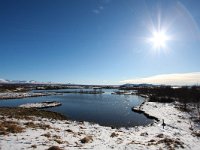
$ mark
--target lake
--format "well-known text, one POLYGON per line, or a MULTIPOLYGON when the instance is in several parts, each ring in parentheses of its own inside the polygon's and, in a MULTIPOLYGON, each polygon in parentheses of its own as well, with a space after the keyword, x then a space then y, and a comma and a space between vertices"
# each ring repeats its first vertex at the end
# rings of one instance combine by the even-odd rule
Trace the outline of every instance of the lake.
MULTIPOLYGON (((130 127, 142 125, 146 125, 152 122, 152 120, 147 118, 142 114, 135 113, 130 109, 134 106, 139 106, 144 100, 143 98, 135 95, 115 95, 110 93, 114 91, 113 89, 104 89, 105 93, 101 94, 82 94, 66 93, 62 95, 58 95, 39 97, 34 97, 21 99, 5 100, 0 100, 0 107, 5 106, 13 107, 18 106, 22 104, 46 101, 58 101, 62 103, 62 106, 50 108, 46 109, 48 110, 58 112, 66 116, 72 120, 82 121, 86 121, 90 122, 97 123, 104 126, 123 127, 130 127)), ((50 90, 55 92, 58 91, 73 91, 66 88, 66 90, 50 90)))

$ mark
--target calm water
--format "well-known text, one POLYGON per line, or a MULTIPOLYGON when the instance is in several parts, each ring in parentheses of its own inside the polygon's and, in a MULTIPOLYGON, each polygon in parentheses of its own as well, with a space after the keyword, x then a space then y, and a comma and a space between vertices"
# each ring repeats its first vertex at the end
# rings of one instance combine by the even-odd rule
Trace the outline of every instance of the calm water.
POLYGON ((73 120, 83 121, 87 121, 97 123, 101 125, 107 126, 124 127, 130 127, 138 125, 145 125, 153 121, 147 118, 143 114, 139 114, 132 111, 131 108, 140 104, 143 102, 143 98, 133 95, 114 95, 110 93, 114 90, 102 90, 106 92, 103 94, 67 94, 51 96, 41 97, 36 97, 20 99, 8 100, 0 100, 0 107, 5 106, 17 106, 26 103, 40 102, 50 100, 62 102, 62 106, 46 109, 53 111, 61 113, 67 116, 73 120))

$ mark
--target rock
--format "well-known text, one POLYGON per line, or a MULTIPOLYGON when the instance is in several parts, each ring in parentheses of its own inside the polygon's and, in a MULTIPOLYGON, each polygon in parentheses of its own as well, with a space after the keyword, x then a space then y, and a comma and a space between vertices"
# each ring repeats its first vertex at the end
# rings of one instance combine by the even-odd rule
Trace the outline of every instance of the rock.
POLYGON ((115 129, 115 127, 113 126, 111 126, 111 129, 115 129))
POLYGON ((113 137, 111 138, 118 136, 120 134, 118 134, 114 132, 113 132, 110 137, 113 137))
POLYGON ((148 136, 148 133, 146 132, 142 133, 141 132, 140 136, 146 136, 144 137, 148 136))
POLYGON ((87 136, 80 140, 81 142, 82 143, 88 143, 92 141, 93 141, 92 136, 87 136))
POLYGON ((57 146, 53 146, 48 149, 49 150, 63 150, 61 149, 57 146))
POLYGON ((161 138, 165 137, 164 136, 162 133, 160 134, 159 134, 155 137, 161 138))
POLYGON ((68 130, 64 130, 70 133, 72 133, 74 132, 70 129, 66 129, 68 130))
POLYGON ((37 148, 37 146, 35 145, 31 145, 32 148, 37 148))
POLYGON ((152 139, 148 142, 152 142, 151 143, 156 141, 153 139, 152 139))

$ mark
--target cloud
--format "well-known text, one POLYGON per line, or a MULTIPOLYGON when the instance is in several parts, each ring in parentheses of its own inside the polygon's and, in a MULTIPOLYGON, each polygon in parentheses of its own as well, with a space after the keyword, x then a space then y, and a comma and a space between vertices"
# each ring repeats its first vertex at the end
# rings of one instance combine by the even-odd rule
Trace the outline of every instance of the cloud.
POLYGON ((120 81, 120 83, 128 83, 137 84, 144 83, 155 84, 159 84, 176 85, 193 85, 200 84, 200 72, 193 72, 191 73, 184 73, 168 74, 164 74, 158 75, 142 78, 138 78, 127 80, 120 81))
POLYGON ((98 14, 102 11, 104 10, 104 6, 99 6, 98 8, 93 10, 93 13, 98 14))
POLYGON ((103 10, 105 8, 103 6, 99 6, 99 10, 103 10))
POLYGON ((98 14, 100 13, 100 10, 96 9, 95 10, 94 8, 93 13, 98 14))

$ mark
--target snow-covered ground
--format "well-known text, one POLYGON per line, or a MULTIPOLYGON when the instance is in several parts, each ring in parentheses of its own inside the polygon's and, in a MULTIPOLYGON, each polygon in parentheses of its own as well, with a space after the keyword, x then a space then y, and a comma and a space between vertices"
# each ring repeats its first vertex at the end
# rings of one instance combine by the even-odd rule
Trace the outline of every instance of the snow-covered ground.
POLYGON ((3 92, 5 93, 0 93, 0 99, 15 99, 19 98, 34 97, 44 96, 55 95, 59 93, 52 93, 54 92, 48 93, 39 93, 25 92, 3 92))
POLYGON ((29 103, 20 105, 19 107, 26 108, 43 108, 54 107, 59 106, 62 104, 60 102, 52 101, 45 101, 47 102, 35 103, 29 103))
POLYGON ((59 120, 54 120, 50 119, 33 117, 31 120, 16 120, 18 119, 4 117, 4 121, 16 121, 21 126, 25 128, 23 132, 15 134, 0 135, 0 149, 5 150, 33 149, 37 149, 42 150, 47 149, 52 146, 58 146, 62 149, 93 149, 97 150, 112 149, 153 149, 186 149, 199 150, 200 146, 200 138, 193 135, 191 128, 194 124, 189 120, 190 116, 186 113, 180 111, 174 107, 174 104, 167 104, 151 102, 147 102, 140 108, 144 111, 152 116, 159 118, 160 122, 156 122, 150 125, 146 126, 140 126, 127 129, 123 128, 117 129, 113 129, 109 127, 104 127, 97 124, 91 124, 87 122, 77 122, 66 120, 63 121, 59 120), (28 127, 24 124, 30 124, 31 121, 31 124, 37 124, 37 127, 28 127), (162 122, 163 118, 166 124, 163 130, 162 122), (43 127, 47 127, 46 129, 43 127))

